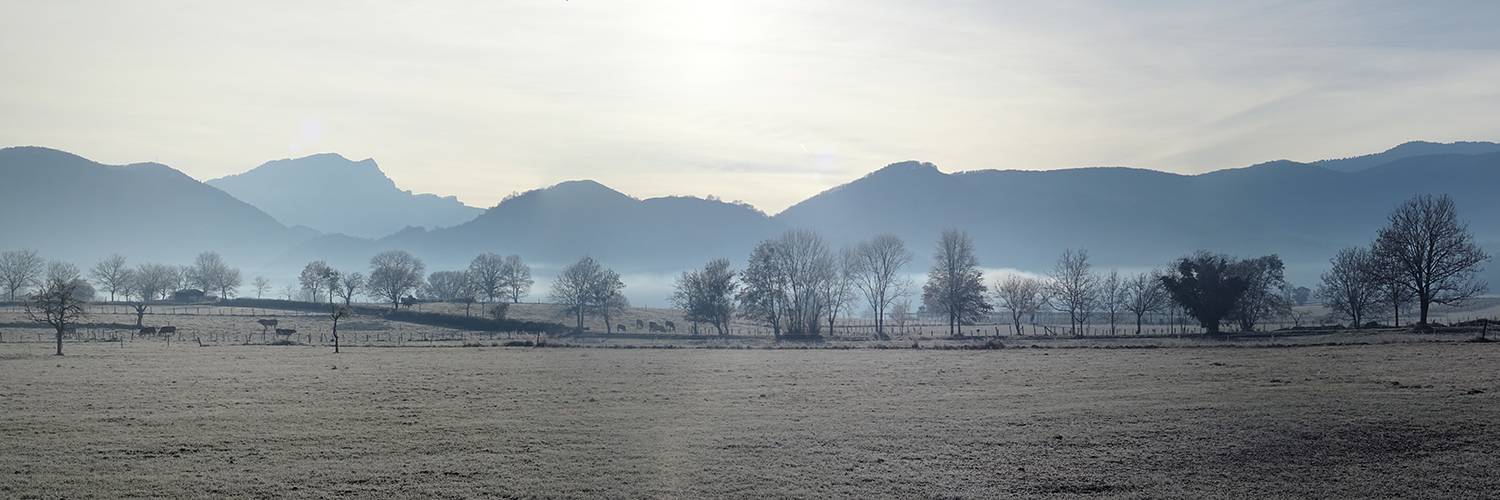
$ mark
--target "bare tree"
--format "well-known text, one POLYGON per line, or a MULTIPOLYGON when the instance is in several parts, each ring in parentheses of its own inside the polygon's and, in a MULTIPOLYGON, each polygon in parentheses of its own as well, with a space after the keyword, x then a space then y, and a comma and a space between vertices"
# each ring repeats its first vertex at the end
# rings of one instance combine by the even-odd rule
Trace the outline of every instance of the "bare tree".
POLYGON ((324 272, 322 276, 323 286, 328 290, 328 303, 333 304, 340 288, 340 285, 343 279, 343 274, 339 271, 329 266, 324 272))
POLYGON ((753 250, 747 267, 741 276, 742 287, 736 295, 740 317, 764 324, 772 329, 773 337, 779 340, 782 334, 783 319, 782 315, 786 307, 785 291, 787 278, 781 264, 780 247, 775 240, 766 240, 758 244, 753 250))
POLYGON ((111 302, 115 301, 117 293, 123 293, 128 289, 132 278, 132 271, 128 266, 125 257, 117 254, 113 254, 99 262, 91 269, 90 275, 100 286, 104 290, 109 292, 111 302))
POLYGON ((808 230, 789 230, 779 240, 781 264, 785 270, 786 284, 785 303, 788 307, 784 315, 787 320, 787 335, 795 337, 820 337, 821 318, 828 313, 830 305, 824 301, 825 297, 821 292, 828 281, 834 279, 837 272, 834 258, 823 238, 815 232, 808 230))
POLYGON ((592 258, 585 256, 578 261, 564 268, 554 283, 550 299, 564 307, 564 311, 574 316, 576 328, 582 329, 585 316, 591 312, 599 312, 606 325, 606 332, 612 332, 611 319, 628 307, 628 302, 621 292, 625 286, 616 272, 605 267, 592 258))
POLYGON ((1402 311, 1409 311, 1416 296, 1407 288, 1401 285, 1399 281, 1387 278, 1388 274, 1378 270, 1382 266, 1377 263, 1376 279, 1379 283, 1380 295, 1384 306, 1389 306, 1394 327, 1399 327, 1401 323, 1401 317, 1402 311))
POLYGON ((460 300, 467 293, 465 289, 469 287, 469 276, 467 271, 437 271, 430 273, 422 290, 424 298, 432 300, 447 302, 454 302, 460 300))
POLYGON ((1246 290, 1236 303, 1227 319, 1239 323, 1241 331, 1254 331, 1256 326, 1264 320, 1283 314, 1288 307, 1280 291, 1286 284, 1284 277, 1284 265, 1278 255, 1273 255, 1241 260, 1233 262, 1231 271, 1241 277, 1247 284, 1246 290))
POLYGON ((258 276, 252 280, 252 288, 255 290, 257 298, 262 298, 266 292, 270 291, 271 285, 268 279, 262 276, 258 276))
POLYGON ((367 286, 373 296, 380 297, 390 302, 394 310, 398 310, 403 297, 421 286, 425 267, 421 260, 405 251, 395 250, 379 253, 370 260, 371 273, 367 279, 367 286))
POLYGON ((996 284, 994 290, 997 304, 1009 312, 1014 330, 1016 335, 1023 335, 1021 323, 1023 318, 1034 314, 1042 305, 1044 298, 1044 289, 1045 285, 1041 280, 1012 274, 996 284))
POLYGON ((523 262, 519 255, 510 255, 505 258, 502 276, 502 288, 509 297, 513 303, 519 303, 522 298, 528 295, 534 283, 531 272, 531 268, 523 262))
POLYGON ((468 275, 478 295, 489 301, 493 301, 506 295, 505 285, 507 276, 506 269, 506 259, 494 253, 485 253, 475 257, 471 262, 468 269, 468 275))
POLYGON ((0 283, 5 286, 9 301, 14 302, 18 293, 24 292, 30 287, 38 284, 46 264, 35 250, 14 250, 0 253, 0 283))
POLYGON ((171 266, 172 272, 170 276, 172 279, 172 285, 163 296, 171 296, 174 292, 186 289, 191 286, 192 278, 192 270, 190 266, 171 266))
POLYGON ((345 305, 330 304, 330 311, 329 315, 332 322, 332 329, 331 336, 333 341, 336 354, 340 352, 340 338, 338 334, 338 322, 349 314, 349 307, 345 305))
POLYGON ((975 323, 991 310, 992 306, 984 299, 988 288, 983 284, 983 277, 974 254, 974 244, 966 232, 951 229, 944 231, 938 242, 934 257, 934 263, 928 274, 928 279, 923 291, 923 300, 930 310, 940 311, 946 314, 950 336, 961 334, 960 325, 975 323))
POLYGON ((344 276, 339 293, 346 307, 351 305, 353 297, 366 287, 366 280, 363 274, 358 272, 354 272, 344 276))
POLYGON ((218 292, 219 296, 226 299, 236 294, 242 278, 239 269, 229 266, 217 252, 201 252, 195 260, 194 264, 185 269, 185 280, 187 284, 207 292, 218 292))
POLYGON ((738 296, 743 316, 771 326, 778 340, 784 337, 818 337, 821 329, 821 320, 829 310, 821 291, 836 273, 834 261, 825 242, 817 233, 806 230, 788 230, 779 237, 761 242, 752 253, 750 262, 742 276, 743 287, 738 296))
POLYGON ((173 266, 158 264, 145 263, 137 266, 132 273, 132 280, 126 296, 135 312, 137 319, 136 328, 143 328, 143 318, 148 309, 150 302, 163 298, 176 286, 176 271, 173 266))
POLYGON ((1154 273, 1141 273, 1126 281, 1127 300, 1124 305, 1125 309, 1135 315, 1135 334, 1140 336, 1145 316, 1150 313, 1159 312, 1170 305, 1170 297, 1161 282, 1161 274, 1154 273))
POLYGON ((1388 263, 1390 280, 1414 294, 1419 308, 1419 325, 1427 325, 1431 303, 1455 305, 1484 292, 1488 288, 1484 282, 1476 279, 1476 275, 1490 258, 1473 240, 1466 224, 1459 221, 1455 204, 1449 196, 1420 195, 1402 204, 1390 215, 1388 226, 1379 231, 1374 252, 1378 259, 1388 263))
POLYGON ((912 320, 911 305, 909 300, 900 300, 891 305, 888 313, 892 322, 900 333, 904 334, 908 323, 912 320))
POLYGON ((1065 251, 1056 264, 1050 277, 1048 292, 1054 308, 1060 312, 1066 312, 1070 319, 1070 333, 1075 336, 1084 334, 1090 315, 1100 300, 1100 279, 1093 273, 1086 250, 1074 251, 1070 249, 1065 251))
POLYGON ((833 336, 836 321, 840 313, 850 307, 855 300, 856 289, 854 281, 857 270, 858 262, 853 249, 844 249, 836 259, 828 278, 822 284, 820 289, 821 301, 825 309, 825 313, 829 334, 833 336))
POLYGON ((308 263, 301 272, 298 277, 298 281, 302 289, 307 291, 312 298, 313 303, 319 301, 322 295, 321 293, 327 283, 327 278, 332 269, 324 260, 317 260, 308 263))
POLYGON ((1110 335, 1116 335, 1117 315, 1124 309, 1129 297, 1126 285, 1120 276, 1117 270, 1111 270, 1110 274, 1102 280, 1099 288, 1100 296, 1100 303, 1108 317, 1110 328, 1110 335))
POLYGON ((672 300, 673 304, 684 311, 685 319, 693 323, 694 332, 697 333, 697 323, 704 322, 711 324, 720 336, 728 335, 728 325, 734 313, 734 299, 737 289, 734 272, 728 259, 715 259, 706 264, 702 270, 686 271, 678 278, 672 300))
POLYGON ((608 270, 596 290, 595 306, 605 324, 606 333, 613 333, 614 326, 613 319, 625 313, 629 307, 629 302, 622 292, 624 285, 617 274, 613 270, 608 270))
POLYGON ((1361 329, 1365 315, 1379 301, 1380 289, 1375 260, 1370 251, 1361 247, 1353 247, 1340 250, 1330 261, 1331 265, 1330 269, 1322 274, 1321 279, 1322 283, 1317 292, 1324 305, 1351 321, 1352 328, 1361 329))
POLYGON ((903 241, 898 237, 889 234, 877 236, 869 241, 861 243, 855 249, 855 264, 853 282, 863 296, 874 315, 876 336, 881 339, 889 339, 884 329, 886 310, 892 302, 906 294, 911 283, 901 275, 901 270, 912 261, 913 255, 905 247, 903 241))
POLYGON ((574 317, 576 329, 582 330, 585 315, 588 311, 593 284, 603 269, 598 262, 590 257, 585 256, 578 261, 562 269, 553 282, 549 300, 563 307, 563 311, 574 317))
POLYGON ((78 289, 84 283, 77 268, 70 264, 59 262, 50 264, 38 290, 34 292, 26 303, 25 310, 27 317, 33 321, 46 324, 54 328, 56 335, 56 356, 63 356, 63 336, 75 320, 84 316, 85 312, 83 307, 86 302, 80 299, 78 289))

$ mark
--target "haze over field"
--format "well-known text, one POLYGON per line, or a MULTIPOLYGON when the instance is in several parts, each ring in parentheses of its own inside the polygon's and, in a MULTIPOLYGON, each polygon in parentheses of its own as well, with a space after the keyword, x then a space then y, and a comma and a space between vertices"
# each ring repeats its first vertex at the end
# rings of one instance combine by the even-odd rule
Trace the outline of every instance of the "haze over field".
MULTIPOLYGON (((1280 254, 1294 283, 1312 283, 1339 247, 1363 244, 1397 204, 1416 194, 1447 193, 1456 200, 1482 248, 1500 251, 1500 219, 1480 215, 1500 212, 1500 144, 1409 142, 1378 153, 1309 163, 1277 161, 1195 175, 1126 168, 1092 168, 1045 171, 947 171, 915 160, 889 165, 770 215, 750 205, 691 197, 638 198, 591 180, 572 181, 519 193, 487 211, 469 208, 449 198, 412 194, 393 184, 371 160, 356 162, 331 154, 270 162, 246 173, 202 183, 159 163, 110 168, 69 153, 43 148, 0 149, 0 197, 17 206, 56 206, 55 219, 39 219, 19 210, 0 211, 0 231, 11 236, 6 246, 38 249, 55 257, 88 263, 117 252, 136 260, 187 261, 202 250, 217 250, 252 272, 288 282, 308 261, 324 260, 341 269, 363 269, 371 256, 384 250, 407 250, 423 258, 432 270, 459 269, 480 253, 520 254, 536 265, 537 277, 545 284, 560 267, 587 254, 626 274, 628 298, 642 305, 664 305, 676 274, 714 258, 727 258, 740 267, 756 242, 788 229, 816 229, 839 248, 885 232, 901 237, 924 258, 942 229, 959 227, 973 234, 982 266, 1032 274, 1048 271, 1057 254, 1068 248, 1088 248, 1100 267, 1139 271, 1162 266, 1167 260, 1201 248, 1241 255, 1280 254), (61 219, 79 230, 60 233, 46 229, 61 219), (120 207, 134 207, 131 217, 109 215, 120 207)), ((1486 269, 1485 278, 1500 283, 1500 269, 1486 269)))

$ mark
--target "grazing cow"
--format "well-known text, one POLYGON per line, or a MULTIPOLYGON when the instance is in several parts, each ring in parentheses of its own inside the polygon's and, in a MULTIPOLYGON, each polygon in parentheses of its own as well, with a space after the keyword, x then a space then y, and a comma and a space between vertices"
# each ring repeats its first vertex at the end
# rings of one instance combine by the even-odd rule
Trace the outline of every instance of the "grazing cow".
POLYGON ((295 334, 297 331, 294 329, 285 329, 277 328, 274 333, 279 336, 289 336, 295 334))
POLYGON ((617 324, 615 329, 621 332, 627 332, 626 325, 622 323, 623 324, 617 324))
POLYGON ((263 333, 266 329, 275 327, 278 325, 279 321, 275 319, 258 319, 257 323, 263 326, 263 333))
POLYGON ((646 328, 645 322, 641 319, 637 319, 635 322, 636 328, 638 330, 642 330, 646 328))
POLYGON ((177 331, 175 326, 163 326, 158 328, 158 333, 165 336, 175 334, 177 331))
POLYGON ((668 320, 664 320, 664 328, 669 331, 675 332, 675 325, 672 321, 668 320))
POLYGON ((648 323, 649 331, 653 333, 658 332, 664 332, 665 330, 661 325, 654 321, 648 323))
POLYGON ((141 327, 139 333, 141 335, 153 335, 157 334, 157 327, 141 327))

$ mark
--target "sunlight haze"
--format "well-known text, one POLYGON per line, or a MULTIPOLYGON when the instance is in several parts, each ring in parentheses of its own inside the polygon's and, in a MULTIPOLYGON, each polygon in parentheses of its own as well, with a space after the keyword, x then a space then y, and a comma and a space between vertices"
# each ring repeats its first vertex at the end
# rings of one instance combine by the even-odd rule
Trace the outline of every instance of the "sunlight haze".
POLYGON ((1500 126, 1500 37, 1494 30, 1500 3, 1264 2, 1204 5, 1186 1, 1127 7, 1109 3, 905 2, 617 2, 581 1, 395 3, 373 2, 6 2, 0 20, 0 59, 5 65, 0 104, 0 145, 31 144, 81 152, 108 163, 159 161, 204 180, 242 172, 268 160, 328 152, 375 160, 403 189, 456 196, 469 205, 488 208, 509 194, 572 179, 592 179, 636 197, 682 194, 746 201, 770 213, 892 162, 912 159, 933 162, 946 171, 1122 165, 1189 173, 1247 165, 1285 155, 1299 162, 1363 154, 1415 139, 1439 141, 1490 139, 1500 126))

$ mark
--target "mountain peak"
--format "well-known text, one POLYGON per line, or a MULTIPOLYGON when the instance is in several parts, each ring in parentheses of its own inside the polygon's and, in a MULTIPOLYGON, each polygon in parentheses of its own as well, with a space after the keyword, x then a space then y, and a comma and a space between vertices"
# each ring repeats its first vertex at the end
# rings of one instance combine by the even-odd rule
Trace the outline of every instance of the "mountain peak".
POLYGON ((910 160, 890 164, 867 175, 867 177, 871 177, 897 175, 944 175, 933 163, 910 160))
POLYGON ((12 147, 0 148, 0 157, 21 162, 34 162, 46 164, 51 164, 61 162, 71 163, 92 164, 92 161, 75 154, 57 149, 39 146, 18 146, 12 147))
POLYGON ((1477 141, 1461 141, 1449 143, 1422 141, 1408 141, 1383 152, 1352 157, 1317 161, 1310 164, 1342 172, 1355 172, 1398 160, 1419 156, 1447 154, 1473 155, 1500 152, 1500 143, 1477 141))
POLYGON ((628 198, 632 198, 625 194, 596 181, 587 179, 580 180, 571 180, 558 183, 545 189, 544 191, 571 196, 614 196, 628 198))
POLYGON ((287 225, 304 225, 325 233, 336 233, 373 238, 387 235, 409 226, 442 227, 456 225, 472 219, 481 210, 464 205, 455 198, 420 195, 401 189, 384 173, 373 159, 353 161, 340 154, 331 152, 310 155, 298 158, 268 161, 246 172, 212 180, 208 183, 262 209, 287 225))

